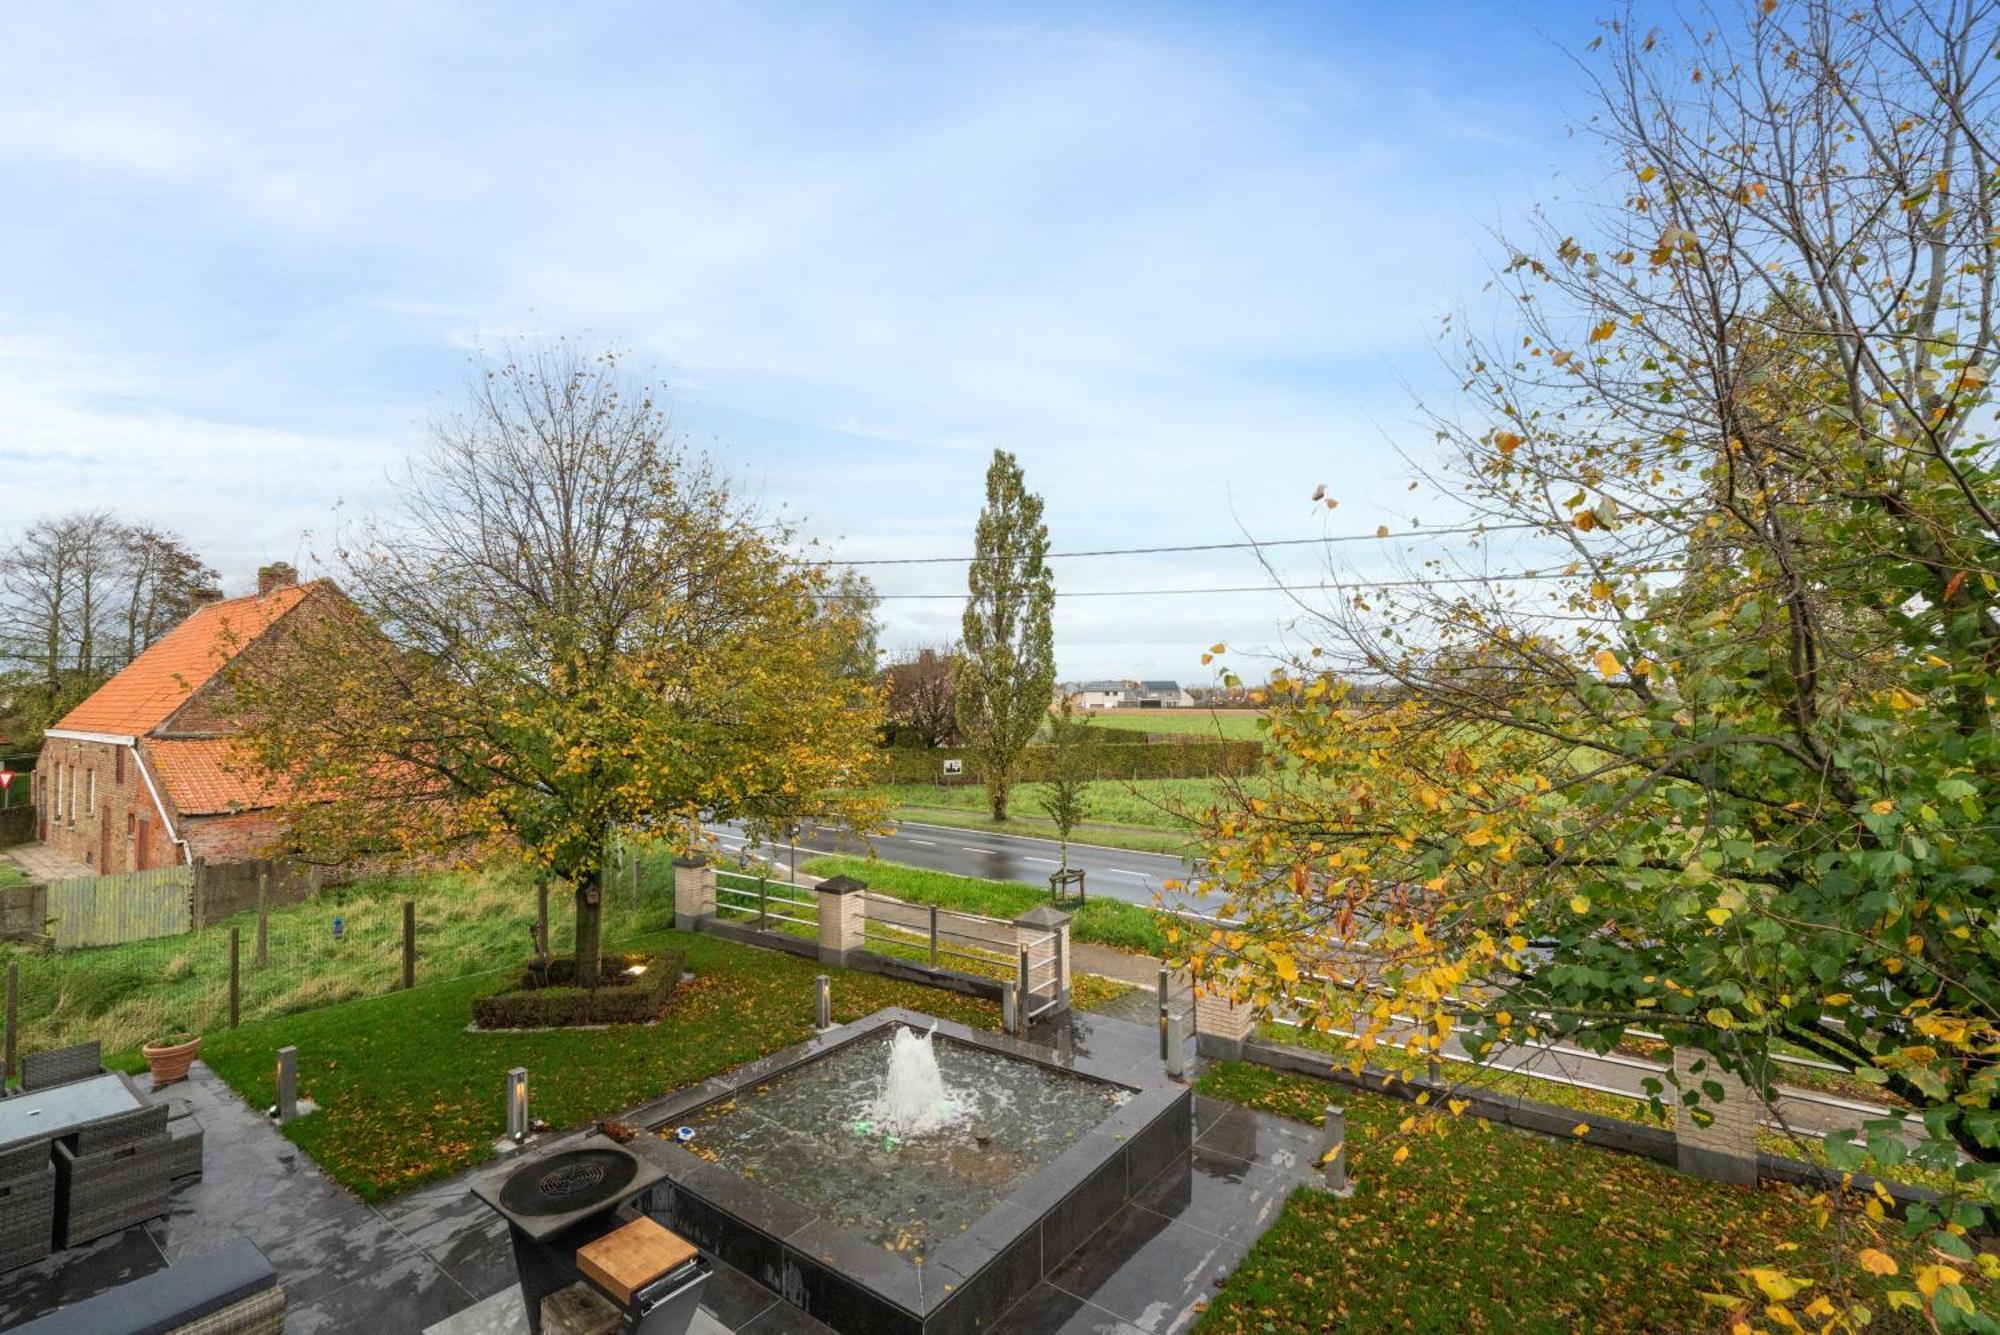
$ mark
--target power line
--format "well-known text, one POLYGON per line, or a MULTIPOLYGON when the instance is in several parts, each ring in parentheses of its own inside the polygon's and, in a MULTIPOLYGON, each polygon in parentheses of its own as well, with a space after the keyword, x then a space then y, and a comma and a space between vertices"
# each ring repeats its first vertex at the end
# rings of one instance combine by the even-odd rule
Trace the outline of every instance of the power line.
MULTIPOLYGON (((1046 553, 1045 559, 1064 559, 1257 549, 1355 542, 1378 542, 1461 535, 1480 535, 1504 531, 1538 529, 1541 525, 1529 523, 1481 525, 1391 533, 1385 530, 1368 533, 1338 534, 1312 538, 1265 540, 1110 549, 1082 550, 1046 553)), ((844 559, 834 558, 802 562, 805 566, 888 566, 942 564, 969 564, 989 559, 973 556, 844 559)))
MULTIPOLYGON (((1309 593, 1344 590, 1360 591, 1396 588, 1539 581, 1580 578, 1583 573, 1523 571, 1480 576, 1439 577, 1376 581, 1325 582, 1305 585, 1270 584, 1197 588, 1163 588, 1116 590, 1054 590, 1053 597, 1060 598, 1175 596, 1280 592, 1287 593, 1309 593)), ((879 600, 965 600, 966 592, 959 591, 935 593, 895 593, 874 595, 879 600)), ((1620 575, 1672 574, 1680 571, 1660 568, 1651 570, 1621 571, 1620 575)), ((831 593, 822 597, 839 598, 841 594, 831 593)))

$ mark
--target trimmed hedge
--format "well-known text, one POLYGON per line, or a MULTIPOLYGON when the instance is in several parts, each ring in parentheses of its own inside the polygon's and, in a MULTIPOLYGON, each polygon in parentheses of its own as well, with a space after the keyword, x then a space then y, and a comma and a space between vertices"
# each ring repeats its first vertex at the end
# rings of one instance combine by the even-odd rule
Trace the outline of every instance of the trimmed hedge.
POLYGON ((608 955, 601 958, 598 988, 575 987, 575 962, 570 957, 553 960, 544 980, 531 971, 523 976, 520 987, 473 999, 474 1022, 481 1029, 555 1028, 592 1024, 645 1023, 659 1018, 680 982, 684 964, 677 953, 657 955, 608 955), (628 971, 635 965, 645 965, 645 972, 635 977, 628 971))
MULTIPOLYGON (((1253 740, 1179 739, 1154 742, 1096 742, 1083 750, 1085 777, 1096 779, 1184 778, 1249 775, 1262 765, 1263 743, 1253 740)), ((963 748, 939 748, 924 750, 891 749, 883 751, 881 783, 942 782, 943 760, 959 759, 965 763, 960 782, 979 782, 983 778, 978 760, 963 748)), ((1048 780, 1052 748, 1031 745, 1022 754, 1016 779, 1022 783, 1048 780)))

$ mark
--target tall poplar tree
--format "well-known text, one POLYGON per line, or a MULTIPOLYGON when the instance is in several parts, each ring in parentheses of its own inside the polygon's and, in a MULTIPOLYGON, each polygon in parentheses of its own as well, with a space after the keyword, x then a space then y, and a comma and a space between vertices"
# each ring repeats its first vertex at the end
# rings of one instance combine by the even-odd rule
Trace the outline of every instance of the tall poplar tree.
POLYGON ((1005 821, 1009 795, 1020 754, 1038 731, 1050 707, 1055 679, 1052 637, 1053 576, 1046 564, 1048 541, 1041 498, 1026 490, 1023 472, 1013 454, 996 449, 987 474, 986 502, 978 520, 955 688, 958 728, 979 763, 994 821, 1005 821))

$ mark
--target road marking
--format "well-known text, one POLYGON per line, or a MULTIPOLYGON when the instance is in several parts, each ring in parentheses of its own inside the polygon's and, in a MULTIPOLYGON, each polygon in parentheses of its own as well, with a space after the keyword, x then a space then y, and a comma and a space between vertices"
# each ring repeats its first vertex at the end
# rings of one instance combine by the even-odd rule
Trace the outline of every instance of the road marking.
POLYGON ((1141 879, 1150 879, 1152 874, 1148 873, 1121 868, 1108 868, 1106 870, 1113 874, 1120 874, 1137 877, 1141 879))
POLYGON ((927 847, 934 846, 934 841, 897 834, 892 837, 900 842, 927 847))
POLYGON ((999 856, 1002 850, 969 846, 960 846, 961 851, 993 856, 999 856))
POLYGON ((1047 865, 1061 865, 1057 859, 1046 858, 1037 856, 1022 855, 1022 860, 1030 862, 1039 863, 1047 865))

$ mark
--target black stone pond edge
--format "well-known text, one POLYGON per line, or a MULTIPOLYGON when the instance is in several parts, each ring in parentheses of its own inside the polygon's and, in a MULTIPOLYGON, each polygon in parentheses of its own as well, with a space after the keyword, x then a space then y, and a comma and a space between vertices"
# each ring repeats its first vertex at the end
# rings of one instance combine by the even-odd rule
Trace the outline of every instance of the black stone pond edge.
POLYGON ((1129 1099, 1050 1163, 1018 1184, 995 1208, 919 1262, 890 1252, 772 1190, 649 1133, 629 1146, 664 1171, 667 1178, 647 1192, 643 1205, 657 1219, 822 1322, 850 1335, 959 1335, 984 1329, 1035 1287, 1176 1156, 1190 1149, 1193 1137, 1192 1090, 1165 1078, 1050 1049, 893 1006, 634 1110, 624 1120, 654 1132, 698 1109, 892 1026, 930 1027, 948 1039, 1129 1090, 1129 1099))

